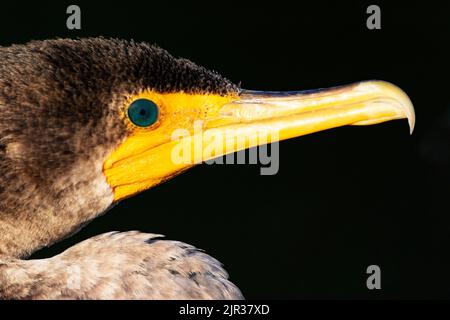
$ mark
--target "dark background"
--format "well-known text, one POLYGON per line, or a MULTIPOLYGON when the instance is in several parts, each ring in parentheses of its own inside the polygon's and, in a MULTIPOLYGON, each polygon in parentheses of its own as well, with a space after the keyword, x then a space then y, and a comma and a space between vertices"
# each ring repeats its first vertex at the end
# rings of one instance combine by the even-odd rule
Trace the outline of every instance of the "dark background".
POLYGON ((121 203, 83 229, 80 233, 52 247, 35 254, 34 258, 49 257, 89 237, 112 230, 137 230, 164 234, 170 239, 177 239, 202 248, 225 264, 233 282, 239 286, 247 298, 450 298, 450 209, 450 103, 448 86, 450 26, 449 5, 430 2, 303 1, 294 5, 287 2, 275 1, 268 3, 197 2, 135 1, 88 2, 70 1, 2 2, 0 14, 0 45, 26 42, 32 39, 97 36, 129 38, 155 43, 177 56, 182 56, 222 74, 245 88, 263 90, 294 90, 333 86, 368 79, 381 79, 395 83, 408 93, 416 108, 417 124, 413 135, 409 136, 407 121, 396 121, 368 127, 344 127, 282 142, 280 146, 280 170, 276 176, 260 176, 257 165, 201 165, 162 185, 121 203), (78 4, 82 11, 82 31, 66 30, 66 9, 69 4, 78 4), (382 290, 369 291, 366 287, 366 267, 372 264, 380 265, 382 274, 382 290), (366 7, 378 3, 382 12, 382 29, 371 31, 366 28, 366 7))

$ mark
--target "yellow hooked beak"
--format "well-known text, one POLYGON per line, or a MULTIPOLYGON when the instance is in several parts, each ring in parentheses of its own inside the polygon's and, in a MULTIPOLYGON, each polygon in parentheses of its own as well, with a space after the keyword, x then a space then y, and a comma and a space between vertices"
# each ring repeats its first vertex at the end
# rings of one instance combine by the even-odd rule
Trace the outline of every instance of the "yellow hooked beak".
POLYGON ((164 94, 146 91, 135 98, 149 98, 160 107, 160 117, 156 125, 144 130, 135 127, 124 142, 109 156, 104 165, 104 173, 108 182, 113 190, 116 201, 125 198, 152 187, 201 162, 233 152, 263 144, 279 141, 345 125, 369 125, 396 119, 408 119, 411 134, 415 121, 414 109, 408 96, 399 88, 389 83, 381 81, 367 81, 339 87, 299 92, 266 92, 244 91, 226 96, 203 94, 170 93, 164 94))

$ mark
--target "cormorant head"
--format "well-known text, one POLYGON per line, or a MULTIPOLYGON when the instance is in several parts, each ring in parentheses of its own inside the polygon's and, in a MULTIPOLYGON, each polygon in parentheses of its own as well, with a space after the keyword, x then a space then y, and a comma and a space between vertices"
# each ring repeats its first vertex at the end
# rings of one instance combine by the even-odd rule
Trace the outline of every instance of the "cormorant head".
POLYGON ((408 117, 412 129, 414 122, 414 113, 410 101, 400 89, 388 83, 377 81, 365 82, 324 90, 285 93, 245 91, 219 75, 184 59, 176 59, 160 48, 144 43, 129 41, 94 38, 92 39, 35 41, 25 45, 17 45, 0 49, 0 171, 2 178, 0 185, 0 231, 8 237, 0 252, 18 255, 25 255, 41 246, 49 244, 70 233, 105 210, 113 203, 154 186, 201 161, 264 143, 272 142, 344 125, 364 125, 408 117), (16 221, 21 221, 20 229, 16 221))

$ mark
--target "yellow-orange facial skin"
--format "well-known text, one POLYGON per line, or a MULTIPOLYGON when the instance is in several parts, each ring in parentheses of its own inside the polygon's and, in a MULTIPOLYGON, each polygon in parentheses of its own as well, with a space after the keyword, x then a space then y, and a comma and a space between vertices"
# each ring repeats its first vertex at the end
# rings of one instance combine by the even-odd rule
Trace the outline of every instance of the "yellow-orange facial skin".
POLYGON ((104 164, 104 172, 108 182, 113 189, 115 200, 126 198, 160 183, 184 168, 171 165, 170 151, 172 135, 175 130, 185 129, 193 133, 194 121, 211 121, 216 118, 222 106, 237 99, 237 95, 229 95, 225 96, 210 94, 167 93, 163 94, 151 91, 146 91, 131 97, 123 108, 122 116, 130 130, 131 134, 107 159, 104 164), (149 127, 139 127, 135 125, 128 119, 127 112, 128 105, 138 99, 148 99, 154 102, 159 108, 159 116, 157 121, 149 127))
POLYGON ((191 150, 199 151, 202 161, 265 143, 255 137, 260 131, 271 136, 269 143, 345 125, 369 125, 396 119, 407 118, 412 132, 415 120, 414 109, 407 95, 399 88, 389 83, 381 81, 367 81, 340 87, 309 92, 281 93, 242 92, 224 96, 212 94, 162 93, 147 91, 130 98, 128 104, 135 100, 143 98, 153 101, 159 108, 159 118, 152 126, 144 128, 135 126, 128 118, 126 112, 128 105, 124 106, 123 120, 129 126, 131 134, 105 161, 103 170, 107 180, 114 192, 115 202, 150 188, 166 180, 198 163, 198 152, 193 151, 188 162, 173 161, 173 151, 181 146, 191 146, 191 150), (189 134, 174 139, 174 132, 181 129, 189 134), (201 131, 196 128, 200 123, 201 131), (247 139, 244 144, 238 142, 247 139))

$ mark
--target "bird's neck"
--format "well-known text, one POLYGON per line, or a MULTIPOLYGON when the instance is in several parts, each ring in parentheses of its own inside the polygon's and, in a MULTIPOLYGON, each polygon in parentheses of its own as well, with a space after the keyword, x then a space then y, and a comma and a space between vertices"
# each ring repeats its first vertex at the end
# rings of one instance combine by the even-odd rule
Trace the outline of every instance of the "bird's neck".
POLYGON ((47 235, 43 234, 43 221, 11 221, 8 216, 0 221, 0 232, 1 236, 0 245, 0 255, 19 258, 30 256, 29 255, 40 248, 44 247, 47 243, 51 243, 52 239, 47 235))
POLYGON ((50 245, 75 233, 84 225, 109 208, 113 200, 112 190, 101 175, 95 175, 78 180, 76 184, 70 184, 55 190, 50 189, 44 194, 35 192, 9 202, 9 197, 5 199, 0 199, 0 255, 23 258, 28 256, 39 249, 50 245))

